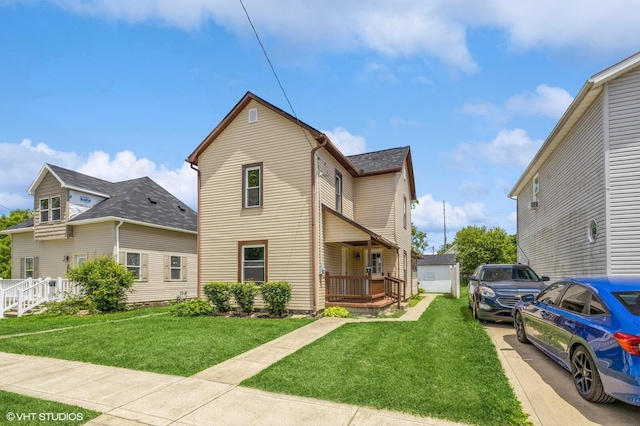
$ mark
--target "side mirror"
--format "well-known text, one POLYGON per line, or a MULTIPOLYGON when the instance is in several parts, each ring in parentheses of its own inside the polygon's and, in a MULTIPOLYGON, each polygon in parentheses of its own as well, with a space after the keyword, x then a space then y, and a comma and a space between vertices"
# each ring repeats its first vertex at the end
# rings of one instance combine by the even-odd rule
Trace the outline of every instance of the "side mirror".
POLYGON ((526 303, 530 303, 534 301, 535 300, 535 296, 531 294, 526 294, 521 297, 521 300, 526 303))
POLYGON ((471 281, 478 281, 477 277, 474 275, 472 275, 467 278, 471 281))
POLYGON ((547 276, 542 276, 541 279, 543 281, 548 281, 551 279, 547 276))

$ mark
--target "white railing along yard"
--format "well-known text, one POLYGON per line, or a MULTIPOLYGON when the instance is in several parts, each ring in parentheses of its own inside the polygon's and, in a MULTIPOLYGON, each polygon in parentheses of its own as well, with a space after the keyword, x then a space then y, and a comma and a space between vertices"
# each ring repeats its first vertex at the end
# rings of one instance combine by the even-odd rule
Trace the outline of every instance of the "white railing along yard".
POLYGON ((82 291, 82 287, 60 277, 56 278, 48 278, 39 278, 35 279, 29 278, 22 280, 0 280, 0 318, 3 318, 5 311, 16 308, 18 316, 21 316, 30 310, 49 301, 54 300, 59 301, 74 295, 79 295, 82 291))

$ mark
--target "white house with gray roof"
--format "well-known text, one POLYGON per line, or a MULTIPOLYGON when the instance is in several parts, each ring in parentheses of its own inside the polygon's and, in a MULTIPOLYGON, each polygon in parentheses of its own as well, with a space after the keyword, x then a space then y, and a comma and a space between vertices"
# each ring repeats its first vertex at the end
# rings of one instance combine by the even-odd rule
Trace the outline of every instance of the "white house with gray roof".
POLYGON ((147 177, 118 182, 110 182, 46 163, 27 192, 34 197, 34 218, 8 228, 1 232, 11 236, 12 250, 12 278, 65 277, 67 270, 97 256, 112 255, 136 275, 137 280, 128 298, 128 302, 150 302, 174 299, 181 293, 194 298, 197 294, 197 215, 192 209, 147 177))
POLYGON ((529 264, 537 272, 555 279, 578 275, 640 274, 640 52, 596 74, 586 81, 582 88, 515 185, 508 196, 517 200, 518 262, 529 264))

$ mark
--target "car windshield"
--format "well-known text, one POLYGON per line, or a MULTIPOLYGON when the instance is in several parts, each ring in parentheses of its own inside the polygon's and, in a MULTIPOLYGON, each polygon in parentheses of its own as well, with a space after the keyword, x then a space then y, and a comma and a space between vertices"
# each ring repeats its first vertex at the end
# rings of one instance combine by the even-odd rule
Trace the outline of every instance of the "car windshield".
POLYGON ((536 282, 541 280, 540 279, 531 268, 514 267, 505 266, 503 267, 498 267, 486 268, 483 272, 482 281, 532 281, 536 282))
POLYGON ((611 293, 625 306, 626 309, 634 315, 640 316, 640 290, 636 291, 618 292, 611 293))

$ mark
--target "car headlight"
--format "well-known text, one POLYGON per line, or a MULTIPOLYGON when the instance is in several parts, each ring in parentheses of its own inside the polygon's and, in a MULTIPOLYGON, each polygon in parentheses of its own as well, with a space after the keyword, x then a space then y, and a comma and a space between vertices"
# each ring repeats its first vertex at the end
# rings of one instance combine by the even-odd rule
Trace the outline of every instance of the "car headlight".
POLYGON ((481 296, 486 297, 495 297, 495 293, 491 288, 482 286, 479 289, 481 296))

